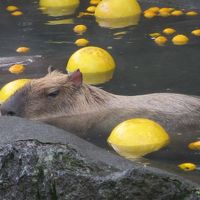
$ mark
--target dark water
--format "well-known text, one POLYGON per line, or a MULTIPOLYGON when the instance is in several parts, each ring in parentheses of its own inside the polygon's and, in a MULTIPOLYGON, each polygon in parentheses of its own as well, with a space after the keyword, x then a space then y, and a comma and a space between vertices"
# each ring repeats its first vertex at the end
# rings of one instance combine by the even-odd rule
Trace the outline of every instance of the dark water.
MULTIPOLYGON (((81 37, 76 35, 72 30, 75 24, 87 24, 88 30, 83 36, 89 39, 91 45, 101 47, 108 50, 115 59, 117 66, 113 79, 107 83, 98 86, 106 90, 117 94, 128 95, 133 95, 160 92, 168 92, 181 93, 195 95, 200 95, 200 80, 199 76, 200 72, 200 38, 196 38, 189 33, 194 29, 200 28, 200 16, 194 17, 188 17, 184 16, 180 17, 158 18, 150 20, 144 19, 142 16, 138 26, 119 29, 112 29, 102 28, 98 26, 93 17, 76 18, 77 15, 71 16, 53 17, 43 14, 38 8, 38 1, 24 0, 16 0, 14 3, 23 11, 24 15, 19 17, 12 17, 5 8, 9 5, 13 5, 13 1, 6 0, 2 0, 0 7, 0 86, 12 80, 23 77, 40 77, 46 74, 48 66, 52 66, 64 72, 68 58, 79 48, 73 44, 75 40, 81 37), (190 41, 188 45, 182 46, 175 46, 170 43, 163 47, 157 45, 149 38, 149 33, 160 32, 167 27, 171 27, 176 29, 178 33, 185 34, 189 36, 190 41), (17 62, 21 62, 26 65, 26 69, 25 73, 18 75, 13 75, 8 72, 8 66, 17 62), (46 25, 47 21, 58 19, 67 19, 65 18, 73 19, 74 24, 55 25, 55 26, 46 25), (24 56, 16 53, 15 49, 20 46, 27 46, 31 48, 30 52, 24 56), (123 31, 128 32, 120 39, 115 39, 114 34, 123 31)), ((142 0, 141 3, 143 9, 153 5, 156 6, 183 8, 199 11, 200 5, 197 1, 152 1, 142 0)), ((199 158, 199 152, 195 153, 188 153, 182 160, 182 162, 194 162, 200 165, 199 158)), ((148 157, 161 162, 163 166, 168 163, 168 159, 157 154, 148 157)), ((84 10, 89 5, 88 1, 82 1, 77 13, 84 10)), ((181 160, 172 156, 171 161, 175 167, 181 160)), ((200 172, 196 171, 189 174, 194 180, 200 172)), ((186 131, 196 131, 198 134, 198 130, 183 130, 183 134, 186 131)), ((183 174, 179 169, 175 171, 183 174)))

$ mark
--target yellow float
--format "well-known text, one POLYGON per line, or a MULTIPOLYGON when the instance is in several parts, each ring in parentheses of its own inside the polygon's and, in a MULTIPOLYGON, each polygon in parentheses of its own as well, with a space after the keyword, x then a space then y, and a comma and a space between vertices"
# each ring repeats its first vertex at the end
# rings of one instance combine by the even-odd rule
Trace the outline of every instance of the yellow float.
POLYGON ((176 36, 172 38, 172 41, 174 45, 184 45, 188 43, 189 42, 189 38, 187 36, 180 34, 181 35, 176 35, 176 36))
POLYGON ((73 54, 70 58, 67 64, 66 70, 69 72, 72 72, 78 69, 83 73, 83 80, 85 83, 92 84, 98 84, 103 83, 111 79, 112 78, 115 67, 115 63, 111 55, 105 50, 101 48, 92 46, 88 46, 90 47, 85 47, 80 49, 73 54))
POLYGON ((11 96, 19 89, 23 87, 24 85, 30 81, 30 79, 18 79, 16 80, 15 80, 6 84, 7 85, 4 85, 0 91, 0 104, 2 104, 4 102, 11 96))
POLYGON ((95 12, 95 14, 96 20, 100 26, 111 28, 120 28, 138 24, 141 12, 141 10, 140 6, 136 0, 102 0, 97 6, 95 12))
POLYGON ((75 10, 76 10, 80 3, 79 0, 40 0, 39 3, 40 10, 45 14, 55 17, 60 16, 69 15, 74 14, 75 10))
POLYGON ((195 164, 191 163, 183 163, 177 166, 179 167, 179 168, 185 171, 192 171, 196 169, 197 167, 195 164))
POLYGON ((155 38, 154 41, 155 43, 161 46, 162 46, 168 41, 166 37, 164 36, 159 36, 155 38))
POLYGON ((114 128, 109 137, 107 141, 113 147, 116 152, 125 157, 129 159, 132 159, 143 156, 149 153, 156 151, 165 146, 169 143, 169 137, 165 130, 158 124, 152 120, 140 118, 134 118, 136 119, 131 119, 123 122, 114 128))

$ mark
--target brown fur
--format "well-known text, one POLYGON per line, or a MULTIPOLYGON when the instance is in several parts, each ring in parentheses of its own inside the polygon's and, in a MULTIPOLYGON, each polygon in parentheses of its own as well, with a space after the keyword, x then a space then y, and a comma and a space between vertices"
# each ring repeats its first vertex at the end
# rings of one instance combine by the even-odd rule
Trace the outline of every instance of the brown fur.
POLYGON ((175 127, 191 126, 199 124, 200 120, 200 99, 197 97, 179 94, 162 93, 158 93, 146 95, 132 96, 121 96, 112 94, 98 88, 84 84, 77 85, 66 75, 56 71, 54 71, 42 78, 33 80, 18 91, 6 102, 2 106, 1 111, 3 115, 9 110, 13 110, 17 116, 38 120, 53 124, 75 133, 82 135, 89 132, 109 133, 112 128, 122 121, 130 118, 139 117, 152 119, 158 122, 169 130, 175 127), (49 93, 59 90, 59 94, 55 97, 48 96, 49 93))

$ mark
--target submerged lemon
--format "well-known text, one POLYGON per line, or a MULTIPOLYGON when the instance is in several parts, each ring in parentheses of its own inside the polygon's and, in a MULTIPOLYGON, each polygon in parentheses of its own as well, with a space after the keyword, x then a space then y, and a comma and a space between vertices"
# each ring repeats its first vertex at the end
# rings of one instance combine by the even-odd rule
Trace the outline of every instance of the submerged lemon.
POLYGON ((198 13, 194 11, 190 11, 185 14, 188 16, 197 16, 198 14, 198 13))
POLYGON ((78 69, 83 73, 83 78, 84 82, 92 84, 96 84, 103 83, 111 79, 115 68, 115 63, 111 55, 105 50, 101 48, 92 46, 88 46, 90 47, 85 47, 80 49, 73 54, 70 58, 67 64, 67 70, 68 72, 72 72, 78 69))
POLYGON ((163 30, 163 34, 164 33, 168 35, 170 35, 176 32, 176 30, 172 28, 166 28, 163 30))
POLYGON ((179 167, 179 168, 185 171, 191 171, 195 170, 197 166, 195 164, 191 163, 183 163, 177 166, 179 167))
POLYGON ((161 46, 162 46, 168 41, 166 37, 162 36, 157 36, 159 37, 156 37, 154 41, 155 41, 155 43, 161 46))
POLYGON ((109 27, 114 28, 127 27, 125 26, 135 25, 138 23, 141 12, 141 10, 140 6, 136 0, 102 0, 98 5, 96 8, 95 13, 96 20, 99 24, 101 26, 109 27))
POLYGON ((59 16, 70 15, 74 13, 80 2, 78 1, 80 0, 40 0, 39 2, 40 10, 44 13, 49 15, 50 16, 55 16, 53 17, 59 16))
POLYGON ((0 91, 0 103, 2 104, 4 102, 11 96, 19 89, 23 87, 24 85, 30 81, 30 79, 18 79, 16 80, 15 80, 6 84, 7 85, 4 85, 0 91))
POLYGON ((11 5, 9 6, 8 7, 7 5, 6 10, 11 12, 15 11, 19 9, 17 6, 11 5))
POLYGON ((165 146, 169 143, 169 137, 165 130, 158 124, 152 120, 140 118, 134 118, 136 119, 131 119, 123 122, 114 128, 109 137, 107 141, 115 150, 117 152, 121 155, 129 159, 132 159, 138 157, 143 156, 154 151, 156 151, 165 146))
POLYGON ((172 38, 172 41, 174 45, 183 45, 187 44, 189 40, 187 36, 183 35, 179 34, 181 35, 176 35, 176 36, 172 38))
POLYGON ((191 33, 196 36, 200 36, 200 29, 195 29, 197 30, 193 30, 191 33))
POLYGON ((86 46, 90 43, 89 42, 88 40, 84 38, 79 38, 81 39, 77 39, 75 42, 76 45, 80 47, 85 46, 86 46))
POLYGON ((87 27, 85 25, 79 24, 81 25, 76 25, 73 29, 74 32, 80 34, 81 34, 87 31, 87 27))
POLYGON ((193 142, 188 145, 188 148, 192 150, 200 150, 200 141, 195 141, 197 142, 193 142))

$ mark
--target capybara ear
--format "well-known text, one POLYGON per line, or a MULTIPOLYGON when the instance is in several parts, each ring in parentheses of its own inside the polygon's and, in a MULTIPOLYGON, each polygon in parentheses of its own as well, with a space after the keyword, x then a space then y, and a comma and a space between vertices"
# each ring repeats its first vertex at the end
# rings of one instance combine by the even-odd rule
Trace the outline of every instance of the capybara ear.
POLYGON ((69 74, 68 77, 71 82, 74 82, 72 83, 76 86, 78 86, 82 85, 82 83, 83 79, 82 74, 79 69, 69 74))
POLYGON ((48 73, 50 73, 54 71, 55 70, 53 66, 49 66, 48 69, 48 73))

